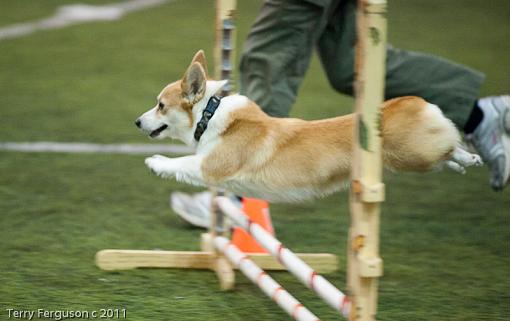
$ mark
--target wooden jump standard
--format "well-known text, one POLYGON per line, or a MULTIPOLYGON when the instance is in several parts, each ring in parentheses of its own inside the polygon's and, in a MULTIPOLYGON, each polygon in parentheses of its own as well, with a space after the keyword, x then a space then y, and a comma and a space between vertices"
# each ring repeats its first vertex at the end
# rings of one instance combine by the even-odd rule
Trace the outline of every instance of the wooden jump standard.
POLYGON ((382 260, 379 256, 379 245, 380 203, 384 201, 385 194, 382 179, 382 164, 380 126, 381 120, 380 107, 384 99, 385 62, 386 56, 386 0, 358 0, 357 20, 356 74, 356 113, 357 119, 354 136, 354 155, 352 164, 351 187, 350 194, 351 224, 348 238, 348 268, 347 275, 348 289, 353 305, 351 312, 350 320, 375 321, 377 305, 378 279, 383 274, 382 260))

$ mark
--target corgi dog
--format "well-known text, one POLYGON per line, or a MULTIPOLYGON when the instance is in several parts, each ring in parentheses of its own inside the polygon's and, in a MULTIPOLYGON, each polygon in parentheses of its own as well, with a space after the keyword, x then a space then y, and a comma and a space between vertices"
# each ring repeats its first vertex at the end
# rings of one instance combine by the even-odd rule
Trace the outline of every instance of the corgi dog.
MULTIPOLYGON (((138 118, 135 123, 143 132, 156 139, 171 138, 180 140, 197 150, 195 154, 176 158, 155 155, 146 159, 145 164, 157 175, 164 178, 174 178, 178 181, 201 186, 212 186, 226 189, 238 195, 261 198, 273 202, 296 202, 327 195, 341 189, 349 179, 353 152, 354 114, 321 120, 311 121, 289 118, 274 118, 265 114, 257 104, 245 96, 234 94, 219 99, 215 95, 228 81, 208 80, 205 53, 201 50, 196 53, 183 78, 167 85, 157 97, 157 104, 138 118)), ((445 166, 463 174, 466 166, 482 165, 481 158, 462 149, 460 135, 452 122, 444 116, 438 107, 418 97, 408 96, 385 101, 381 107, 382 158, 386 167, 399 171, 427 171, 445 166)))

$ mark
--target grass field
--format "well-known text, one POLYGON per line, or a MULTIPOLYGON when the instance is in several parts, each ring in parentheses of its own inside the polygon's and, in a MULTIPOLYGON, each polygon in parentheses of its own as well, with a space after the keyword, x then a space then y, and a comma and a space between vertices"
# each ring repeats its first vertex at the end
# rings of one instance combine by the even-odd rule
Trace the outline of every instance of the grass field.
MULTIPOLYGON (((173 190, 192 191, 196 189, 152 176, 143 164, 144 156, 55 154, 0 153, 0 320, 8 320, 7 309, 48 309, 96 310, 102 308, 126 308, 128 320, 289 320, 286 315, 239 273, 235 292, 220 292, 214 273, 205 271, 139 270, 110 273, 95 268, 93 260, 95 252, 103 248, 164 249, 197 250, 200 231, 179 220, 168 206, 168 196, 173 190)), ((23 38, 0 41, 0 141, 79 141, 104 143, 149 142, 133 125, 133 119, 154 104, 155 96, 163 85, 179 77, 194 52, 201 47, 212 57, 214 11, 210 1, 182 0, 131 14, 116 22, 99 22, 39 33, 23 38)), ((447 172, 425 174, 386 174, 387 201, 383 206, 381 233, 381 252, 385 262, 385 274, 381 281, 378 320, 397 321, 442 320, 510 320, 510 188, 500 194, 489 190, 486 168, 470 170, 464 177, 447 172)), ((488 77, 482 95, 510 92, 510 2, 503 0, 480 1, 390 0, 389 23, 390 40, 395 46, 438 54, 485 71, 488 77)), ((347 194, 341 193, 320 201, 296 205, 273 205, 271 210, 278 236, 295 251, 332 252, 340 257, 342 270, 327 276, 337 285, 344 288, 346 235, 349 222, 347 194)), ((314 59, 292 115, 313 120, 345 113, 352 109, 352 99, 335 94, 328 86, 318 63, 314 59)), ((70 3, 63 0, 25 1, 0 0, 0 27, 51 15, 57 6, 70 3)), ((286 273, 272 274, 323 320, 339 319, 334 312, 286 273)), ((239 4, 239 43, 243 41, 261 2, 241 0, 239 4)), ((83 3, 101 4, 108 1, 79 1, 83 3)))

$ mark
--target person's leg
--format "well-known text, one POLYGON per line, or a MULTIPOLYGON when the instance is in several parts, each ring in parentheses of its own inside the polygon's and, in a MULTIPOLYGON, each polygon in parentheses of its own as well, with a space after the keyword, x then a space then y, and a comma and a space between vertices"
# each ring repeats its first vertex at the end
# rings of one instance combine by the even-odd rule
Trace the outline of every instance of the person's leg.
MULTIPOLYGON (((387 45, 385 92, 385 98, 388 99, 400 96, 411 95, 421 96, 430 102, 439 106, 445 115, 467 134, 468 139, 491 169, 490 186, 496 190, 501 190, 508 184, 510 173, 510 116, 510 98, 503 96, 478 99, 478 93, 484 79, 482 73, 465 66, 431 55, 397 49, 387 45)), ((353 95, 356 30, 356 0, 342 0, 329 20, 318 42, 318 53, 331 86, 336 90, 344 94, 353 95)))
MULTIPOLYGON (((437 57, 421 53, 397 49, 388 44, 387 49, 385 95, 385 99, 409 95, 414 95, 422 97, 428 101, 439 106, 447 117, 451 119, 459 128, 463 128, 467 121, 478 96, 479 90, 484 79, 483 74, 465 66, 437 57)), ((354 67, 354 59, 356 36, 356 1, 344 0, 331 18, 318 43, 318 53, 331 86, 336 90, 347 95, 353 95, 354 67)))
POLYGON ((465 66, 434 56, 421 53, 406 51, 389 47, 387 51, 387 71, 385 96, 388 98, 412 94, 420 96, 430 102, 439 106, 445 115, 455 123, 459 129, 463 129, 468 120, 479 93, 480 89, 485 77, 482 73, 465 66))
POLYGON ((260 12, 245 42, 242 54, 240 68, 240 92, 256 102, 269 115, 280 117, 288 116, 305 73, 308 68, 311 56, 317 40, 325 26, 327 9, 330 5, 331 0, 269 0, 264 2, 260 12))

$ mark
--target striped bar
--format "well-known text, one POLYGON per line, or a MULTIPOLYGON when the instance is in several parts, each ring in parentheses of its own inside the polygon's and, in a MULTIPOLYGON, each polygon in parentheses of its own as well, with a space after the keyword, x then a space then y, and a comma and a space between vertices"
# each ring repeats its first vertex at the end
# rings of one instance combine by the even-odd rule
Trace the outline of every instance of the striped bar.
POLYGON ((347 296, 335 287, 323 277, 317 274, 314 270, 280 242, 258 224, 252 221, 234 204, 227 197, 217 197, 215 200, 221 211, 236 223, 236 224, 244 229, 251 235, 267 250, 275 257, 295 276, 305 285, 316 292, 321 298, 333 308, 341 313, 345 318, 349 315, 351 304, 347 296))
POLYGON ((298 301, 272 278, 267 274, 226 238, 218 236, 214 238, 214 244, 217 250, 221 252, 254 283, 261 288, 264 293, 273 300, 285 311, 296 320, 303 321, 319 321, 319 319, 298 301))

